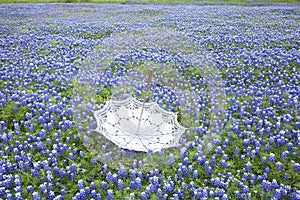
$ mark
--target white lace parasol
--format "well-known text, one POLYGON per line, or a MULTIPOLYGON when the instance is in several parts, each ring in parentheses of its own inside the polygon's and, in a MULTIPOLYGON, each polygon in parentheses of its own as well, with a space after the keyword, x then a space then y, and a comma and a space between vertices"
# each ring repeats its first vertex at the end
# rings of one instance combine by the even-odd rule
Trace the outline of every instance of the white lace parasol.
POLYGON ((132 97, 122 101, 107 101, 103 109, 94 112, 94 114, 97 121, 97 126, 96 130, 116 145, 124 149, 147 152, 149 151, 156 152, 166 148, 175 147, 179 145, 179 139, 186 129, 177 122, 177 116, 175 113, 166 111, 162 109, 154 102, 144 104, 144 110, 139 127, 140 115, 143 103, 132 97))

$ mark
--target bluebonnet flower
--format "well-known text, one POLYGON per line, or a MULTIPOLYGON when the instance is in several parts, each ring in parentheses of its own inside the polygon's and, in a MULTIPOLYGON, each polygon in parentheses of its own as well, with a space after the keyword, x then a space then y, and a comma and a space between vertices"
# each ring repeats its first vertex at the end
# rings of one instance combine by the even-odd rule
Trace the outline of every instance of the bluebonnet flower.
POLYGON ((283 166, 281 162, 276 162, 276 170, 281 171, 283 171, 283 166))
POLYGON ((60 192, 62 194, 60 195, 64 197, 66 193, 66 188, 67 187, 63 186, 60 192))
POLYGON ((73 173, 77 173, 77 168, 76 164, 72 164, 70 167, 70 171, 73 173))
POLYGON ((299 173, 300 173, 300 164, 299 163, 295 163, 294 166, 294 172, 299 173))
POLYGON ((84 189, 85 195, 89 196, 91 191, 89 187, 85 187, 84 189))
POLYGON ((45 149, 46 147, 44 143, 40 141, 36 143, 36 146, 39 151, 41 151, 45 149))
POLYGON ((108 190, 107 193, 107 200, 114 200, 114 194, 112 190, 108 190))
POLYGON ((97 198, 97 195, 96 190, 92 190, 90 194, 90 197, 94 198, 93 199, 97 198))
POLYGON ((107 174, 108 172, 108 166, 106 164, 102 166, 102 170, 104 174, 107 174))
POLYGON ((290 142, 288 144, 288 151, 293 152, 294 150, 293 144, 290 142))
POLYGON ((264 192, 268 192, 271 191, 271 183, 265 180, 263 180, 261 185, 261 189, 262 188, 264 192))
POLYGON ((195 179, 196 178, 198 178, 198 172, 199 171, 195 170, 194 169, 192 177, 195 179))
POLYGON ((54 179, 51 171, 47 171, 46 173, 48 182, 52 182, 54 179))
POLYGON ((0 187, 0 197, 4 196, 5 194, 6 196, 6 191, 5 187, 0 187))
POLYGON ((163 186, 164 190, 167 194, 171 194, 173 191, 174 189, 172 181, 171 183, 165 183, 163 186))
POLYGON ((183 164, 187 166, 188 164, 189 166, 189 161, 188 157, 184 157, 183 162, 185 163, 183 164))
POLYGON ((52 144, 52 140, 49 138, 47 138, 46 141, 47 145, 51 145, 52 144))
POLYGON ((111 157, 112 153, 113 152, 109 152, 105 154, 105 158, 107 162, 110 162, 112 159, 112 155, 111 157))
POLYGON ((264 151, 267 153, 271 152, 270 151, 270 145, 266 144, 264 148, 264 151))
POLYGON ((243 197, 242 193, 241 195, 239 191, 234 191, 234 198, 237 199, 242 199, 243 197))
POLYGON ((209 167, 205 168, 205 173, 206 171, 207 175, 211 176, 212 174, 212 167, 211 166, 207 166, 209 167))
POLYGON ((65 173, 64 169, 60 169, 58 172, 58 175, 60 179, 63 179, 66 175, 66 171, 65 173))
POLYGON ((269 167, 266 167, 264 170, 264 171, 267 175, 270 174, 270 170, 271 171, 269 167))
POLYGON ((74 155, 78 154, 78 151, 75 147, 74 149, 73 147, 72 152, 74 155))
POLYGON ((42 195, 43 193, 43 195, 47 193, 47 188, 46 183, 40 185, 40 191, 42 195))
POLYGON ((54 191, 50 191, 47 193, 47 197, 45 198, 50 199, 54 199, 55 198, 55 194, 54 191))
POLYGON ((223 197, 224 194, 225 196, 225 190, 220 188, 217 188, 216 190, 216 194, 217 193, 219 197, 223 197))
POLYGON ((291 194, 291 199, 299 199, 300 197, 300 193, 297 191, 293 191, 291 194))
POLYGON ((34 192, 33 195, 33 200, 42 200, 42 197, 36 192, 34 192))
POLYGON ((215 149, 216 153, 218 153, 220 155, 224 154, 223 153, 222 147, 220 146, 218 146, 216 150, 215 149))
POLYGON ((259 155, 260 151, 259 148, 255 148, 257 149, 251 151, 250 154, 250 158, 254 159, 255 157, 259 155))
MULTIPOLYGON (((188 172, 191 173, 194 169, 194 165, 192 164, 188 166, 188 172)), ((155 174, 158 175, 160 174, 155 174)))
POLYGON ((245 155, 241 155, 241 157, 240 157, 242 161, 245 160, 246 160, 246 156, 245 155))
POLYGON ((32 114, 27 112, 25 115, 27 120, 30 120, 32 118, 32 114))
POLYGON ((272 190, 276 189, 278 187, 278 183, 277 183, 276 179, 273 179, 271 183, 272 190))
POLYGON ((240 154, 240 148, 236 147, 235 146, 234 155, 233 154, 234 157, 240 154))
POLYGON ((107 183, 104 181, 103 181, 100 183, 100 187, 103 193, 105 191, 107 187, 107 183))
POLYGON ((126 168, 125 170, 124 166, 119 166, 118 171, 118 177, 121 178, 125 178, 127 175, 126 168))
POLYGON ((15 192, 15 196, 17 200, 24 200, 24 198, 22 196, 21 192, 17 192, 16 194, 15 192))
POLYGON ((142 192, 140 198, 142 200, 147 200, 148 199, 146 193, 144 192, 142 192))
POLYGON ((129 184, 129 186, 131 190, 135 190, 136 189, 136 185, 134 180, 133 182, 132 179, 129 184))
POLYGON ((64 153, 68 150, 68 146, 65 144, 63 144, 60 148, 60 153, 61 155, 66 154, 64 153))
POLYGON ((76 173, 75 173, 68 171, 67 172, 68 176, 71 180, 75 180, 76 176, 77 176, 76 173))
POLYGON ((180 181, 183 177, 183 173, 181 168, 178 168, 177 171, 177 175, 180 181))
POLYGON ((210 163, 212 167, 215 165, 217 160, 216 161, 216 156, 214 153, 213 156, 211 158, 210 163))
POLYGON ((34 192, 34 190, 33 186, 29 185, 28 187, 27 185, 27 193, 29 194, 34 192))
POLYGON ((183 168, 181 168, 184 175, 187 176, 188 176, 189 172, 189 171, 185 165, 183 166, 181 167, 183 168))
POLYGON ((94 157, 92 160, 92 164, 94 167, 97 163, 97 161, 94 157))
POLYGON ((137 173, 137 176, 141 179, 143 179, 143 173, 144 172, 140 171, 137 173))
POLYGON ((84 152, 83 151, 79 151, 81 152, 79 153, 81 158, 85 157, 84 156, 84 152))
POLYGON ((84 189, 80 189, 79 192, 79 199, 86 199, 85 189, 84 191, 84 189))
MULTIPOLYGON (((8 193, 7 195, 6 193, 6 199, 9 200, 14 200, 15 199, 12 194, 8 193)), ((40 199, 41 199, 41 198, 40 197, 40 199)), ((35 199, 34 198, 34 200, 35 200, 35 199)))
POLYGON ((117 185, 118 179, 118 175, 114 173, 111 178, 111 182, 117 185))
POLYGON ((123 190, 124 188, 124 184, 122 180, 120 179, 118 179, 118 184, 117 182, 118 188, 118 190, 123 190))
POLYGON ((21 186, 22 185, 22 181, 20 177, 18 177, 20 176, 16 174, 15 177, 14 182, 16 186, 21 186))
POLYGON ((83 189, 84 189, 85 185, 84 187, 84 183, 83 180, 79 180, 78 183, 78 190, 83 189))
POLYGON ((271 153, 270 154, 268 158, 269 161, 273 163, 275 162, 275 154, 271 153))
POLYGON ((89 188, 90 186, 90 190, 95 190, 96 191, 97 190, 97 186, 96 186, 95 182, 91 182, 89 188))
POLYGON ((47 134, 45 130, 43 128, 38 134, 38 135, 41 139, 45 139, 47 136, 47 134))
POLYGON ((261 162, 263 166, 265 165, 267 161, 266 157, 262 157, 261 162))
POLYGON ((73 153, 69 153, 69 159, 73 161, 74 160, 74 156, 73 153))
POLYGON ((273 199, 278 199, 278 200, 282 198, 282 195, 279 189, 275 189, 274 193, 273 194, 273 199))
POLYGON ((289 152, 287 151, 285 151, 281 153, 280 158, 284 160, 285 160, 286 157, 289 156, 289 152))
POLYGON ((135 180, 135 184, 137 189, 141 190, 142 188, 142 182, 140 177, 137 177, 135 180))
POLYGON ((283 181, 288 181, 289 179, 289 174, 285 174, 282 178, 283 181))
POLYGON ((246 169, 247 171, 251 171, 252 167, 252 164, 248 161, 246 165, 246 169))

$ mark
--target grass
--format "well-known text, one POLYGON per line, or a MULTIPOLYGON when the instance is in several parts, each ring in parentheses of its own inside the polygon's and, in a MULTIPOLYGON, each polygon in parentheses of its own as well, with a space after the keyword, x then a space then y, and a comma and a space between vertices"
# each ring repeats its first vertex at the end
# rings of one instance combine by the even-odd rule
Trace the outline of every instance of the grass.
POLYGON ((300 0, 0 0, 0 4, 16 4, 21 3, 19 4, 26 3, 117 3, 121 4, 132 3, 139 3, 137 2, 144 3, 170 3, 191 2, 222 2, 238 4, 241 3, 261 3, 265 2, 282 3, 299 3, 300 1, 300 0))

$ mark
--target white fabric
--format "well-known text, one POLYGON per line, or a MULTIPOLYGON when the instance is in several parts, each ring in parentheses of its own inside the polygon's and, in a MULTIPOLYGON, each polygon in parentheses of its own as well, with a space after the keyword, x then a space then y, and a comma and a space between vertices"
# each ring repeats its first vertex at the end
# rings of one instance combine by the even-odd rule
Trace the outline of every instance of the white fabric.
POLYGON ((97 121, 97 126, 96 130, 116 145, 124 149, 147 152, 150 151, 157 152, 164 148, 175 147, 179 145, 179 140, 182 134, 185 132, 186 128, 182 127, 177 121, 177 116, 175 113, 166 111, 162 109, 155 103, 146 103, 144 109, 139 132, 136 131, 138 130, 139 118, 143 103, 133 98, 129 98, 123 101, 116 101, 108 100, 102 110, 95 111, 94 115, 97 121))

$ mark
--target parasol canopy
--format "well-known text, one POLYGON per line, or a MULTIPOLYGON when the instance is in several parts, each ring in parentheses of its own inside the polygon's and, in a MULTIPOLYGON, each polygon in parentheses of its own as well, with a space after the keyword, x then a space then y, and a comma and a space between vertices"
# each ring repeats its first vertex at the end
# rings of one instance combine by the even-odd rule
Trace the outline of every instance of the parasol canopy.
POLYGON ((107 101, 103 108, 94 112, 97 123, 96 131, 103 135, 117 146, 124 149, 145 152, 156 152, 168 148, 178 146, 180 138, 186 129, 178 123, 176 114, 172 112, 166 111, 159 107, 157 103, 153 102, 144 104, 144 110, 141 120, 139 117, 143 107, 143 103, 132 97, 122 101, 117 101, 111 100, 107 101))

